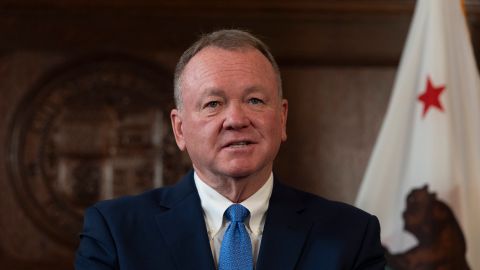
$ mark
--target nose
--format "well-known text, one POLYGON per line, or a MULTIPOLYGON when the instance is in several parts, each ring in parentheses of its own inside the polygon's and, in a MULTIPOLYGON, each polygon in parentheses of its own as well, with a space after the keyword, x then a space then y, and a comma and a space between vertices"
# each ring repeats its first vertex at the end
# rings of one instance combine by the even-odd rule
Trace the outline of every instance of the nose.
POLYGON ((227 110, 225 110, 225 118, 223 126, 226 129, 233 129, 231 130, 241 129, 247 127, 250 123, 250 121, 248 117, 248 113, 246 112, 246 108, 243 107, 242 104, 236 103, 231 103, 227 108, 227 110))

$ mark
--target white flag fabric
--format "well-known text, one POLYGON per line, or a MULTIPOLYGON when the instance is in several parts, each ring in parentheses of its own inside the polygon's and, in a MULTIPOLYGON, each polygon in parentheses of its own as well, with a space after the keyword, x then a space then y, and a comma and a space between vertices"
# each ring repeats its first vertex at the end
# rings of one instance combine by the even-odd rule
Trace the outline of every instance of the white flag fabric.
POLYGON ((355 203, 358 207, 378 216, 382 227, 382 242, 387 250, 387 261, 392 269, 449 269, 456 270, 469 269, 480 270, 480 81, 464 14, 459 0, 417 0, 415 11, 397 74, 388 109, 355 203))

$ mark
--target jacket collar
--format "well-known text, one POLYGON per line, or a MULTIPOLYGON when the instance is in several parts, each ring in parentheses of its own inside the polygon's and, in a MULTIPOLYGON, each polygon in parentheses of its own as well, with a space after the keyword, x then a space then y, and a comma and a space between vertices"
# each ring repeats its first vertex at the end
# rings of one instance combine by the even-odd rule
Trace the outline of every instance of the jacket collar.
POLYGON ((312 226, 313 221, 305 217, 302 213, 306 207, 298 192, 285 186, 279 182, 275 181, 266 218, 256 270, 279 269, 294 269, 299 259, 309 232, 312 226))
POLYGON ((167 210, 155 217, 164 240, 173 258, 177 269, 215 269, 214 263, 202 211, 199 197, 193 179, 193 171, 190 171, 177 185, 166 189, 164 195, 159 202, 160 206, 167 210))

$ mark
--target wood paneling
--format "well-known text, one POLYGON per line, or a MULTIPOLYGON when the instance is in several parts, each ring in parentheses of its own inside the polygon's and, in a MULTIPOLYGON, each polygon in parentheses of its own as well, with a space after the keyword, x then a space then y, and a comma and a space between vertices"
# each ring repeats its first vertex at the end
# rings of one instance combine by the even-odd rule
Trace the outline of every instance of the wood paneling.
POLYGON ((249 29, 265 38, 281 62, 300 64, 334 63, 339 64, 395 64, 398 59, 412 12, 413 4, 412 0, 394 1, 242 1, 225 4, 220 1, 80 1, 7 1, 0 5, 0 50, 36 49, 51 50, 79 50, 94 49, 117 50, 173 50, 186 47, 198 34, 222 27, 232 27, 249 29))

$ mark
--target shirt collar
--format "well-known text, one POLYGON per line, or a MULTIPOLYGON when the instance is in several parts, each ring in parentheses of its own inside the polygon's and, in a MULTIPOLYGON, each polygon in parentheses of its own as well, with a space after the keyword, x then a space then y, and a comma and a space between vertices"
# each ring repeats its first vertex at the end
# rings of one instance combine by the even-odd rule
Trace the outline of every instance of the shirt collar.
MULTIPOLYGON (((219 193, 214 189, 208 185, 194 172, 194 179, 196 187, 197 188, 208 229, 211 236, 216 235, 220 230, 222 226, 224 213, 227 208, 234 203, 219 193)), ((258 191, 248 198, 240 203, 250 211, 250 217, 247 225, 252 233, 259 235, 263 230, 263 225, 265 221, 265 214, 268 208, 269 201, 273 187, 273 174, 271 173, 267 181, 258 191)))

